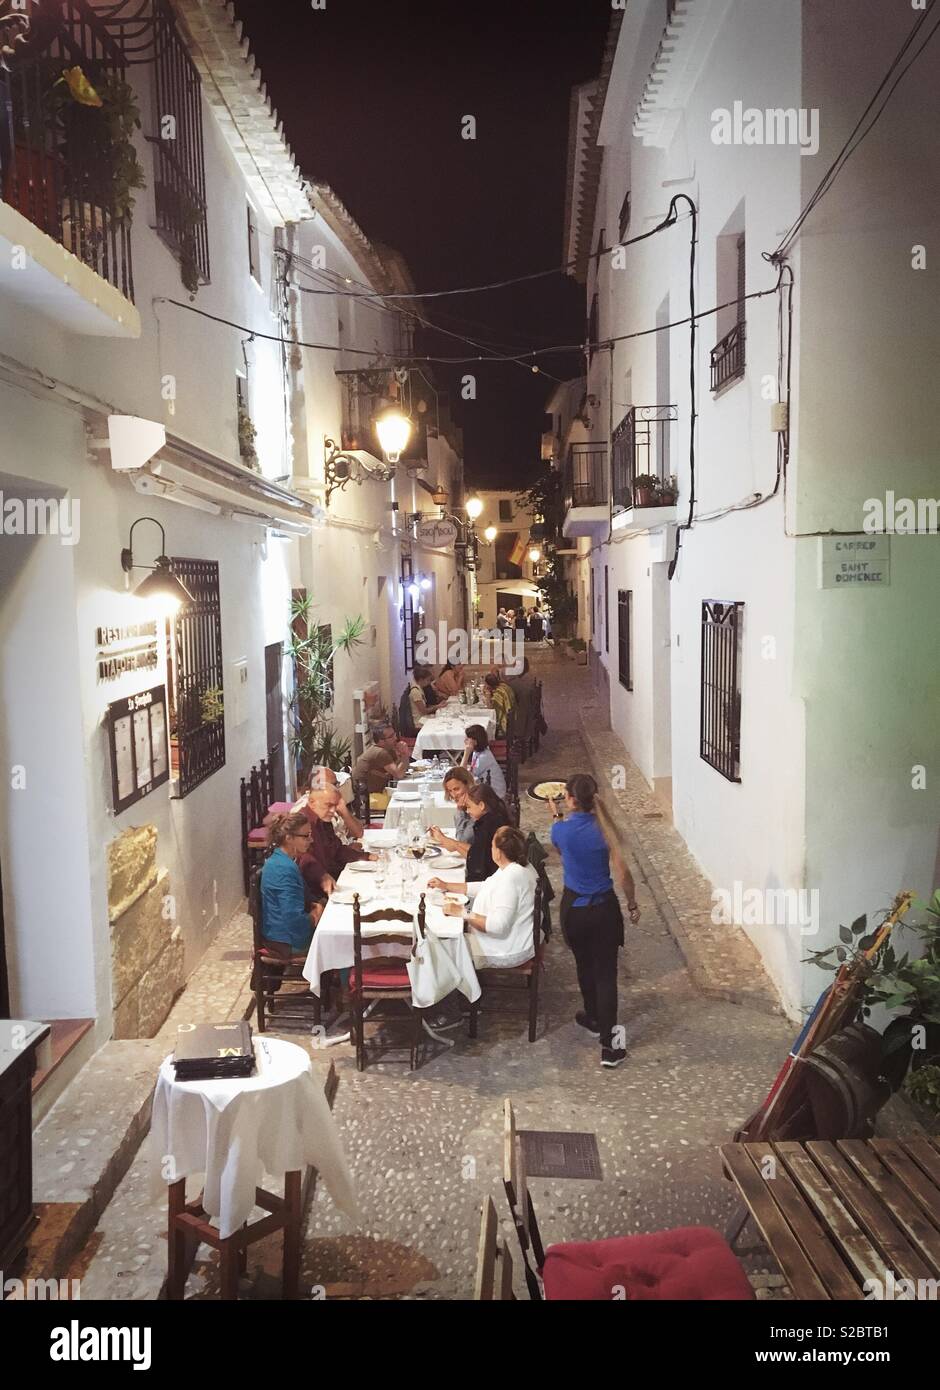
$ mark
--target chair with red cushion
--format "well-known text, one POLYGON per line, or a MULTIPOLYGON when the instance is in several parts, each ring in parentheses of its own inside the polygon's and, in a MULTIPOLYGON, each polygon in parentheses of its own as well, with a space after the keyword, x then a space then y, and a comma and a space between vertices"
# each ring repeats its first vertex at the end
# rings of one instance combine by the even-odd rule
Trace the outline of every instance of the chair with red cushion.
MULTIPOLYGON (((517 994, 528 991, 528 1039, 530 1043, 535 1041, 537 1028, 539 979, 542 968, 545 945, 541 942, 542 902, 542 885, 540 880, 536 885, 533 920, 532 957, 518 966, 505 968, 485 967, 478 968, 476 972, 482 991, 498 988, 515 990, 517 994)), ((468 1030, 469 1036, 474 1039, 477 1035, 479 1000, 470 1004, 468 1030)))
POLYGON ((505 1099, 503 1183, 521 1248, 527 1286, 532 1299, 579 1301, 701 1301, 752 1300, 755 1296, 745 1271, 720 1232, 708 1227, 689 1227, 589 1241, 559 1243, 544 1250, 525 1174, 523 1154, 510 1099, 505 1099))
POLYGON ((294 955, 277 951, 278 943, 266 942, 263 933, 260 887, 261 869, 254 868, 250 878, 248 900, 253 929, 252 989, 254 994, 258 1032, 265 1032, 269 1015, 279 1030, 298 1027, 308 1031, 321 1021, 321 999, 311 991, 309 983, 302 974, 307 952, 294 955))
MULTIPOLYGON (((407 956, 370 956, 363 961, 362 948, 362 926, 386 922, 407 923, 408 931, 392 931, 369 935, 367 939, 370 947, 393 945, 406 947, 408 956, 413 954, 415 943, 413 915, 401 909, 379 908, 368 914, 362 914, 358 892, 353 903, 354 966, 349 977, 349 991, 357 1069, 362 1072, 365 1067, 364 1017, 366 1004, 374 1000, 396 1001, 406 1004, 412 1026, 410 1049, 410 1070, 416 1069, 418 1045, 421 1040, 421 1014, 413 1005, 411 983, 407 970, 407 956)), ((425 933, 425 898, 422 892, 418 913, 418 927, 423 937, 425 933)))

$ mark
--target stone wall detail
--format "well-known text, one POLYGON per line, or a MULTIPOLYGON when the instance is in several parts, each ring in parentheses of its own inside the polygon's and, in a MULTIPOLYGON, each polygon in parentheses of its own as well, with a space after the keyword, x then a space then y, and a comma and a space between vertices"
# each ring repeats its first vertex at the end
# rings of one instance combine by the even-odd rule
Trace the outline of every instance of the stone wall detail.
POLYGON ((108 847, 108 894, 112 957, 112 994, 114 1009, 114 1039, 154 1037, 184 985, 184 951, 181 931, 166 908, 169 900, 169 875, 157 867, 157 827, 149 825, 125 829, 108 847))

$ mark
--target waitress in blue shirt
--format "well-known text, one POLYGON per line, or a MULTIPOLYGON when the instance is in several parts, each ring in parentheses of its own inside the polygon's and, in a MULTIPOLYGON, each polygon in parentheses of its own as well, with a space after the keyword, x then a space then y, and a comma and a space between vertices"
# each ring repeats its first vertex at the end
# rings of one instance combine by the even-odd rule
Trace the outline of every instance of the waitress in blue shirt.
POLYGON ((552 843, 562 854, 564 886, 560 909, 561 928, 574 957, 585 1010, 576 1013, 576 1022, 601 1040, 601 1066, 612 1069, 625 1061, 626 1049, 614 1045, 613 1030, 616 1022, 618 950, 624 943, 623 920, 611 873, 611 863, 618 883, 626 894, 631 923, 639 920, 633 877, 627 867, 615 824, 600 797, 595 779, 580 773, 567 781, 565 798, 553 803, 552 843))
POLYGON ((263 867, 260 881, 262 916, 262 934, 266 945, 274 948, 272 953, 286 959, 306 952, 311 942, 314 927, 323 909, 323 903, 317 903, 308 913, 305 900, 305 885, 297 860, 309 850, 312 831, 308 818, 303 812, 276 815, 268 826, 269 842, 273 848, 263 867))

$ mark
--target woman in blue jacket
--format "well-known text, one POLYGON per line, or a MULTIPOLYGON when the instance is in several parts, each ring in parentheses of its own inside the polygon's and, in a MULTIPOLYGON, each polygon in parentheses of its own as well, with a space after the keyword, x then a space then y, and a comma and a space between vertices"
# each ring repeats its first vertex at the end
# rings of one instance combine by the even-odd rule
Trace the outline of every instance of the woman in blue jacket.
POLYGON ((297 862, 309 849, 312 830, 306 814, 300 812, 277 815, 270 823, 268 831, 272 852, 263 865, 261 878, 262 935, 266 945, 274 946, 274 953, 285 958, 306 952, 310 944, 314 928, 323 910, 323 902, 317 903, 308 911, 306 906, 304 881, 297 862))

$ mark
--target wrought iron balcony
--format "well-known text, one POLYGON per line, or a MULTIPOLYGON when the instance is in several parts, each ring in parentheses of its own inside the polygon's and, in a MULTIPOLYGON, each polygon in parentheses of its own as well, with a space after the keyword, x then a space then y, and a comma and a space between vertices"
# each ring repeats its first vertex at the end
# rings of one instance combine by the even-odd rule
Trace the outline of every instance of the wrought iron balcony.
POLYGON ((712 392, 716 392, 732 381, 743 376, 745 367, 745 324, 742 320, 736 324, 719 342, 711 351, 710 359, 712 392))
POLYGON ((129 132, 139 124, 136 101, 125 79, 125 57, 120 43, 111 35, 87 0, 65 0, 36 10, 25 42, 16 46, 8 68, 0 67, 0 188, 2 199, 132 300, 134 294, 130 231, 130 208, 134 190, 144 182, 129 132))
POLYGON ((564 472, 564 507, 565 513, 574 507, 607 506, 606 465, 607 447, 605 443, 582 443, 570 445, 567 453, 564 472))
POLYGON ((613 500, 615 508, 627 509, 635 506, 663 504, 664 490, 670 476, 671 425, 677 418, 677 407, 673 405, 633 406, 614 431, 612 441, 612 466, 613 500), (653 498, 648 501, 643 498, 643 488, 652 492, 653 498), (637 479, 651 479, 656 482, 637 485, 637 479))

